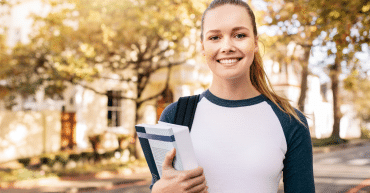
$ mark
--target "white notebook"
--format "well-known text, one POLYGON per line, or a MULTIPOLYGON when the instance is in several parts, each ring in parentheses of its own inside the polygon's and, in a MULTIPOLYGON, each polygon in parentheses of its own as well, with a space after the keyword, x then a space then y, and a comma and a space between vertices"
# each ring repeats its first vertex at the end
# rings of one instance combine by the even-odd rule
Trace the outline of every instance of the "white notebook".
POLYGON ((197 168, 198 166, 193 147, 188 127, 159 121, 157 125, 143 124, 139 124, 135 126, 137 134, 147 162, 150 170, 154 179, 159 180, 162 176, 162 166, 167 152, 171 151, 174 148, 176 148, 176 154, 173 163, 174 168, 177 170, 189 170, 197 168))

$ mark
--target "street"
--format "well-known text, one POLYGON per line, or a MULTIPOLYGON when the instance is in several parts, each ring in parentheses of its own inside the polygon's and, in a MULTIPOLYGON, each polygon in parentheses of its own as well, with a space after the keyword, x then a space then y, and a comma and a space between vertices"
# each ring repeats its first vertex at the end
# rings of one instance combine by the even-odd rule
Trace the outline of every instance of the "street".
MULTIPOLYGON (((356 147, 340 151, 333 152, 314 155, 314 170, 316 189, 316 193, 332 192, 339 193, 346 192, 355 187, 365 180, 370 178, 370 145, 368 144, 361 147, 356 147)), ((363 188, 358 193, 365 192, 370 192, 370 186, 363 188)))
MULTIPOLYGON (((316 193, 345 193, 359 185, 359 184, 365 180, 370 178, 370 144, 366 144, 365 146, 357 147, 328 153, 314 154, 314 173, 315 177, 316 193)), ((146 185, 134 186, 105 191, 103 192, 112 193, 119 193, 123 192, 128 193, 150 193, 149 184, 146 185)), ((359 189, 358 193, 370 193, 370 186, 359 189)), ((283 192, 281 187, 278 193, 283 192)), ((96 191, 93 193, 98 193, 103 191, 96 191)))

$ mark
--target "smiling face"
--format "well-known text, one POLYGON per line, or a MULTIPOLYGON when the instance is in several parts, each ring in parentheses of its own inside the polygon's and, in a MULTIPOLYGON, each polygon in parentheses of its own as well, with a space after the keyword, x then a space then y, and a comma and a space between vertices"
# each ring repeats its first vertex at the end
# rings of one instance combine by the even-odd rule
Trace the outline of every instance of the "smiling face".
POLYGON ((203 27, 202 52, 206 59, 207 64, 213 73, 214 79, 224 79, 247 78, 249 79, 249 70, 254 58, 254 53, 258 51, 257 36, 256 38, 253 32, 253 25, 250 17, 245 8, 241 6, 231 5, 223 5, 208 11, 205 16, 203 27))

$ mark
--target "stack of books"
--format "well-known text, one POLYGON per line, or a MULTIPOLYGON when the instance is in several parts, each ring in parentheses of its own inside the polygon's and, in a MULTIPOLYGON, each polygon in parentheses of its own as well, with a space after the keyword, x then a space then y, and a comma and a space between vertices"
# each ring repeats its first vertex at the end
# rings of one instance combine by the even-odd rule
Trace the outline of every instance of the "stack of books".
POLYGON ((135 126, 138 137, 146 159, 148 165, 152 175, 153 179, 158 180, 162 177, 162 165, 165 159, 166 153, 170 151, 174 148, 176 148, 176 154, 173 161, 173 167, 177 170, 181 171, 194 169, 198 167, 188 127, 159 121, 157 125, 143 124, 139 124, 135 126))

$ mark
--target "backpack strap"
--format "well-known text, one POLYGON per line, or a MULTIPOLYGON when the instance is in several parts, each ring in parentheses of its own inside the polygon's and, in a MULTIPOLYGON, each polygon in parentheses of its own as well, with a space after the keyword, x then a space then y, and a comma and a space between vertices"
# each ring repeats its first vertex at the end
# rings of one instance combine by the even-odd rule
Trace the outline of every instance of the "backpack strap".
POLYGON ((175 117, 175 124, 181 125, 188 126, 189 130, 190 133, 194 117, 197 104, 199 100, 200 95, 199 94, 197 95, 181 97, 180 97, 178 101, 176 114, 175 117))

